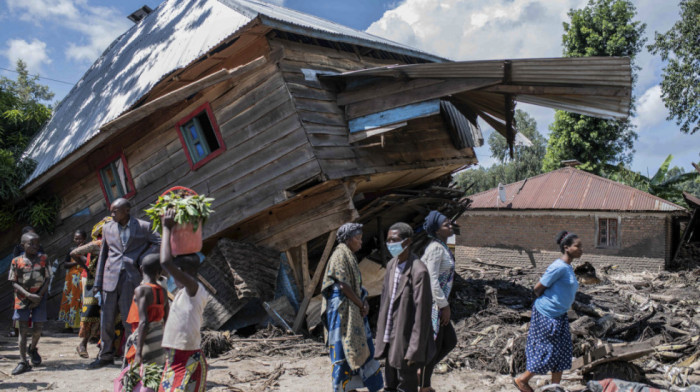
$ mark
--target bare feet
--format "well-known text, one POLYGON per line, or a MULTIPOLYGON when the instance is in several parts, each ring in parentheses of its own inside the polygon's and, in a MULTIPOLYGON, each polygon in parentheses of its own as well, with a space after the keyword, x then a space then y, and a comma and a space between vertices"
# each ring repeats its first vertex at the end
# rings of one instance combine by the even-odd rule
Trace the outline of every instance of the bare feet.
POLYGON ((520 392, 534 392, 534 390, 530 387, 528 383, 523 381, 518 378, 514 378, 513 381, 514 385, 517 387, 520 392))

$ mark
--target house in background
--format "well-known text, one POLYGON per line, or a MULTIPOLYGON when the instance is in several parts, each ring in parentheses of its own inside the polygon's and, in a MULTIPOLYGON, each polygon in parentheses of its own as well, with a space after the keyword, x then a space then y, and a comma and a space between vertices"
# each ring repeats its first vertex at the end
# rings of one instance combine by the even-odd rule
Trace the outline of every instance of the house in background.
MULTIPOLYGON (((477 117, 514 142, 516 131, 513 116, 517 101, 607 118, 625 118, 629 113, 632 77, 629 58, 556 58, 454 62, 322 19, 257 0, 166 0, 112 43, 56 108, 53 116, 29 147, 26 155, 38 163, 23 189, 27 194, 54 194, 62 203, 55 232, 42 238, 42 244, 52 260, 66 255, 74 229, 86 229, 108 213, 110 202, 119 197, 130 198, 136 217, 164 191, 179 184, 214 198, 214 213, 204 227, 205 251, 212 248, 221 237, 267 247, 294 256, 290 261, 298 281, 313 289, 310 271, 333 242, 325 239, 344 222, 362 219, 361 210, 392 189, 423 187, 477 161, 473 148, 483 143, 477 117)), ((0 257, 7 255, 19 236, 20 225, 0 235, 0 257)), ((387 227, 378 224, 367 227, 371 230, 381 233, 387 227)), ((430 206, 413 207, 419 214, 430 206)))
POLYGON ((512 267, 531 267, 543 269, 561 255, 554 238, 561 229, 576 233, 582 239, 584 254, 580 261, 587 261, 596 266, 616 265, 623 270, 659 270, 669 266, 680 239, 680 222, 687 219, 687 212, 683 207, 634 188, 570 167, 560 169, 506 185, 504 201, 496 188, 470 196, 471 205, 458 221, 461 227, 461 235, 457 237, 456 257, 462 260, 475 260, 512 267))

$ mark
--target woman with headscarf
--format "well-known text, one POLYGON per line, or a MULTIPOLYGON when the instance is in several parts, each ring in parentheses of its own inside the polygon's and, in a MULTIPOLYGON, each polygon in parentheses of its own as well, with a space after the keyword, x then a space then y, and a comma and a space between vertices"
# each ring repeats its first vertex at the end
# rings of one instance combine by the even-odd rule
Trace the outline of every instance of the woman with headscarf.
POLYGON ((421 259, 428 269, 433 299, 431 319, 436 347, 436 355, 420 371, 420 392, 435 391, 431 386, 431 379, 435 366, 453 350, 457 343, 457 339, 455 331, 450 320, 451 316, 449 299, 454 279, 455 269, 455 258, 446 243, 448 238, 453 235, 451 221, 444 215, 437 211, 431 211, 425 218, 423 228, 431 241, 425 250, 421 259))
MULTIPOLYGON (((65 258, 63 265, 65 269, 65 279, 62 299, 57 320, 65 322, 64 332, 73 333, 73 330, 80 327, 81 295, 81 270, 85 270, 82 260, 74 258, 69 253, 65 258)), ((76 230, 73 236, 74 249, 85 244, 88 235, 82 230, 76 230)))
POLYGON ((573 347, 567 312, 573 303, 578 286, 578 282, 571 264, 575 258, 580 258, 583 252, 581 241, 576 234, 561 230, 554 239, 563 255, 549 266, 534 288, 536 299, 532 308, 532 315, 527 337, 526 350, 526 371, 512 381, 521 392, 533 392, 528 381, 536 374, 543 374, 552 373, 551 384, 559 384, 562 377, 563 371, 571 368, 573 347))
POLYGON ((97 340, 100 335, 100 307, 97 299, 93 293, 93 288, 98 258, 102 242, 102 229, 105 223, 113 219, 110 217, 105 217, 101 221, 94 225, 91 234, 92 241, 82 246, 76 248, 69 254, 72 258, 81 260, 88 268, 82 272, 81 280, 82 282, 82 311, 80 315, 80 326, 79 337, 82 339, 76 350, 80 357, 84 358, 88 358, 87 345, 90 339, 97 340))
POLYGON ((326 343, 329 348, 332 367, 333 392, 351 391, 357 388, 367 387, 370 392, 379 391, 384 387, 379 362, 374 359, 374 347, 368 320, 369 305, 367 301, 367 292, 362 286, 362 280, 357 260, 354 253, 362 248, 362 224, 346 223, 337 230, 338 243, 329 260, 322 285, 322 318, 326 343))

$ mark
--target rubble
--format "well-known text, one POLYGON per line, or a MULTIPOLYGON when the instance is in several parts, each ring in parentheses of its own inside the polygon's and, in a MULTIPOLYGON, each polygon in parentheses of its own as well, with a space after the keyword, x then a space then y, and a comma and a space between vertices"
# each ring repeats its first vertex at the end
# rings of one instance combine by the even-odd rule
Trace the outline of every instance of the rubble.
MULTIPOLYGON (((613 268, 603 268, 606 272, 596 275, 590 264, 576 269, 582 273, 579 280, 598 284, 581 284, 573 309, 569 312, 575 359, 572 370, 581 375, 581 381, 596 380, 613 377, 636 382, 647 383, 671 390, 700 383, 700 276, 692 271, 649 273, 615 273, 613 268)), ((465 367, 472 370, 486 370, 515 375, 525 370, 525 347, 530 309, 535 298, 532 289, 542 273, 530 270, 486 267, 476 264, 471 266, 458 265, 458 275, 453 289, 452 312, 459 341, 458 346, 445 360, 449 370, 465 367)))

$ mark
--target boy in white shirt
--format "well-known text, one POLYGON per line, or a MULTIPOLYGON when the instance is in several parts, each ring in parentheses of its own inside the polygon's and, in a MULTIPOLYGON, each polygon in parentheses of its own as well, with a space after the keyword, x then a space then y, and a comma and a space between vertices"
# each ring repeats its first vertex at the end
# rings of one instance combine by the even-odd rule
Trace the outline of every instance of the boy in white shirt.
POLYGON ((203 312, 209 297, 204 287, 197 279, 197 273, 199 266, 199 257, 195 254, 179 255, 173 258, 170 244, 171 230, 175 223, 174 218, 175 212, 170 208, 162 218, 162 225, 163 229, 160 254, 160 260, 162 268, 173 277, 179 289, 170 307, 170 311, 164 331, 162 346, 166 351, 166 362, 162 380, 160 385, 159 392, 183 391, 182 390, 201 392, 205 391, 207 367, 205 357, 201 349, 201 338, 200 331, 203 320, 203 312))

